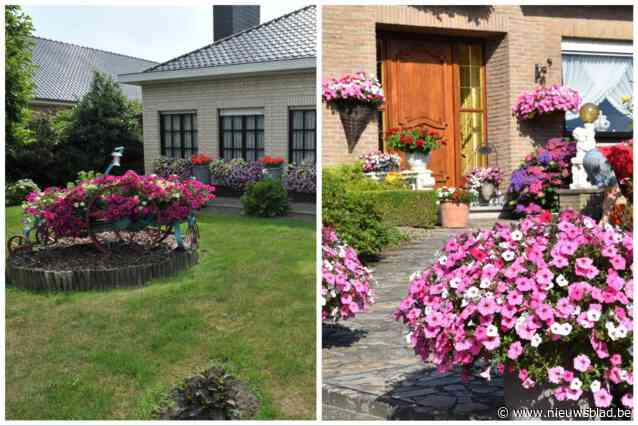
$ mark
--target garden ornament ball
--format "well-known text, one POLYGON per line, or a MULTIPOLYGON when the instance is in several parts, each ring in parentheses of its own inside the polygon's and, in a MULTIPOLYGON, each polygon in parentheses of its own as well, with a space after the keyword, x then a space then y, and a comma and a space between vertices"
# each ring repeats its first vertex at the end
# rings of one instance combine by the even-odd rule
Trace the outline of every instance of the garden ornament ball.
POLYGON ((579 116, 584 123, 594 123, 597 119, 600 113, 600 110, 598 106, 592 103, 586 103, 581 106, 579 112, 579 116))

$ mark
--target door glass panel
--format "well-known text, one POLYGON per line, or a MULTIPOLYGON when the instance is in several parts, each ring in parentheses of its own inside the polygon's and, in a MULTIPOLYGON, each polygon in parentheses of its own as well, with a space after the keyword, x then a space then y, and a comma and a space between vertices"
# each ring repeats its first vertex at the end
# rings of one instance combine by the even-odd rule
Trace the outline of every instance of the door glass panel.
POLYGON ((479 153, 479 149, 483 142, 483 113, 477 112, 460 112, 461 162, 461 174, 463 175, 473 168, 486 166, 487 162, 485 156, 479 153))

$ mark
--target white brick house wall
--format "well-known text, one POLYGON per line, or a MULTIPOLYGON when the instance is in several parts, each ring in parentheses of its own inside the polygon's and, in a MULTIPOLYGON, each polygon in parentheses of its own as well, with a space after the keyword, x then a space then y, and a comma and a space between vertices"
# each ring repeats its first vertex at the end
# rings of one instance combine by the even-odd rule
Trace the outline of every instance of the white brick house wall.
POLYGON ((280 156, 288 159, 288 110, 297 107, 316 107, 315 87, 316 75, 314 69, 306 72, 297 72, 293 74, 267 74, 256 76, 208 80, 186 81, 153 84, 145 83, 143 87, 144 157, 146 173, 150 172, 152 162, 160 156, 160 112, 192 110, 197 112, 199 152, 219 159, 219 134, 218 119, 220 110, 235 108, 264 108, 264 133, 265 155, 280 156))

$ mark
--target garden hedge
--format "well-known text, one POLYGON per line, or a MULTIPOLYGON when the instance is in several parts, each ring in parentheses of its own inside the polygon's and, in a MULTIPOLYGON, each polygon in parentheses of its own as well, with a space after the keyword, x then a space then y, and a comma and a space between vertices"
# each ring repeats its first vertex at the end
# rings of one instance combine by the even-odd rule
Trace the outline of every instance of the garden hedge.
POLYGON ((359 193, 367 199, 370 200, 386 225, 393 226, 406 226, 426 228, 432 228, 437 223, 437 211, 438 209, 435 191, 391 190, 383 191, 363 191, 359 193))

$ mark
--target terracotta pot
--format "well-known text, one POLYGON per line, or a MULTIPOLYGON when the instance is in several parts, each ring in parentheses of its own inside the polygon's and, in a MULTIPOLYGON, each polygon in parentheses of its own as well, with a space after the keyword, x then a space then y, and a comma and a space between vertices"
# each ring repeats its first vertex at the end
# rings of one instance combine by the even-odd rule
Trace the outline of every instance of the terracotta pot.
POLYGON ((443 202, 440 204, 441 218, 441 223, 444 228, 467 228, 469 220, 469 204, 448 202, 443 202))
POLYGON ((422 171, 427 169, 427 166, 431 158, 431 153, 426 154, 419 152, 414 152, 412 153, 406 153, 406 160, 410 166, 411 170, 418 171, 422 171))

